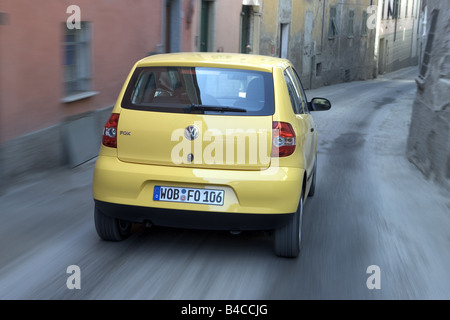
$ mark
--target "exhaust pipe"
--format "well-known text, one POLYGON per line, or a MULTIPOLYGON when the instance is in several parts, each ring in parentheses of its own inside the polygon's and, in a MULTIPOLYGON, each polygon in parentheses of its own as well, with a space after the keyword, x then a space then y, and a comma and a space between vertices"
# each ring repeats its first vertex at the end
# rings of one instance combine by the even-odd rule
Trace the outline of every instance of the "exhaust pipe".
POLYGON ((144 224, 146 228, 149 228, 153 226, 152 222, 147 220, 144 224))

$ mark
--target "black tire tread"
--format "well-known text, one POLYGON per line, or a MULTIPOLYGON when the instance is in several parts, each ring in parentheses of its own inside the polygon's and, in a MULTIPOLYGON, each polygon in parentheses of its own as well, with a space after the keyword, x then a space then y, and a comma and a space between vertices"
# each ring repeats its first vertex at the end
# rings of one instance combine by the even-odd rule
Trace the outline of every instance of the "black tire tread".
POLYGON ((95 207, 94 211, 95 225, 97 233, 101 239, 108 241, 121 241, 129 236, 130 232, 131 224, 126 231, 121 230, 119 226, 120 220, 106 215, 102 212, 96 207, 95 207))
POLYGON ((277 256, 289 258, 295 258, 299 256, 301 246, 301 242, 298 238, 299 228, 300 210, 300 206, 303 206, 303 193, 300 200, 299 206, 296 212, 292 217, 289 223, 280 228, 276 229, 274 235, 274 249, 277 256))

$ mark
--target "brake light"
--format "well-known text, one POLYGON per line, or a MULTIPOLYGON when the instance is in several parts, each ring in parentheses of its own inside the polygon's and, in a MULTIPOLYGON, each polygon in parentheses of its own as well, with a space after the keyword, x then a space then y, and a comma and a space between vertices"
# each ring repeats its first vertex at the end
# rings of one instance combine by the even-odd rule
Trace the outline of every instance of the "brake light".
POLYGON ((274 120, 272 130, 272 152, 271 157, 285 157, 291 155, 295 151, 296 143, 296 136, 294 131, 292 127, 289 123, 283 122, 275 122, 274 120))
POLYGON ((103 145, 109 147, 113 148, 117 148, 117 129, 118 125, 119 115, 118 113, 112 113, 108 121, 106 123, 103 131, 102 142, 103 145))

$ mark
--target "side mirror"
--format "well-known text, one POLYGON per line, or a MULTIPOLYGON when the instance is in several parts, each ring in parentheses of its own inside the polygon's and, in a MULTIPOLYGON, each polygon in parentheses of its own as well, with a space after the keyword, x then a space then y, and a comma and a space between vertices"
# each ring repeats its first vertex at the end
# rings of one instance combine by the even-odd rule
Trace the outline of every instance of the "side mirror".
POLYGON ((331 103, 328 99, 322 98, 313 98, 309 104, 310 111, 325 111, 330 109, 331 107, 331 103))

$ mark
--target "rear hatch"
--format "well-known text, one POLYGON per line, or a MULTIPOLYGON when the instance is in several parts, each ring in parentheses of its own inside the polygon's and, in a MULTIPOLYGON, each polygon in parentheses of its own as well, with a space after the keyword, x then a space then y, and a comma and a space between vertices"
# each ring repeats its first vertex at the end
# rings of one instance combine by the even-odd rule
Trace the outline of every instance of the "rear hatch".
POLYGON ((246 170, 260 170, 266 168, 270 165, 272 122, 272 116, 256 117, 205 115, 193 115, 149 112, 123 109, 120 115, 118 130, 118 156, 121 161, 145 164, 202 168, 216 168, 246 170))
POLYGON ((117 133, 117 144, 118 156, 121 161, 144 164, 185 167, 248 170, 260 170, 270 166, 272 139, 272 116, 274 112, 273 82, 271 73, 259 71, 214 68, 176 67, 138 67, 132 77, 123 98, 117 133))

